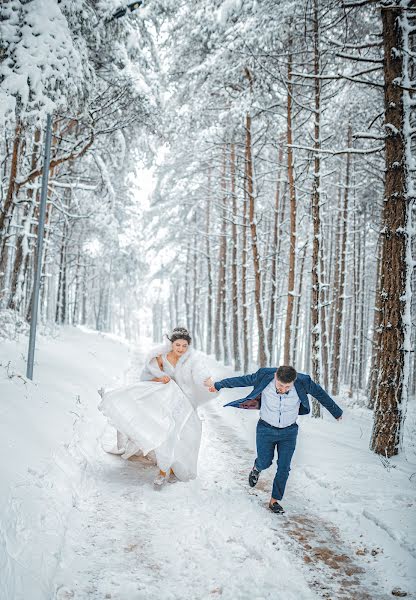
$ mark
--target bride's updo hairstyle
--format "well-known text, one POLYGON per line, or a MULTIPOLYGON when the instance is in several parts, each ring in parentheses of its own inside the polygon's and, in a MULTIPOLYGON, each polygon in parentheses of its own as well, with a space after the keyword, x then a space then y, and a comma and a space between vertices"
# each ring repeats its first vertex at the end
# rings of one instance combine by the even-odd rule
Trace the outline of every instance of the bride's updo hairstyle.
POLYGON ((173 329, 172 333, 168 336, 167 337, 172 343, 178 340, 186 340, 190 345, 191 343, 191 337, 187 329, 183 327, 177 327, 173 329))

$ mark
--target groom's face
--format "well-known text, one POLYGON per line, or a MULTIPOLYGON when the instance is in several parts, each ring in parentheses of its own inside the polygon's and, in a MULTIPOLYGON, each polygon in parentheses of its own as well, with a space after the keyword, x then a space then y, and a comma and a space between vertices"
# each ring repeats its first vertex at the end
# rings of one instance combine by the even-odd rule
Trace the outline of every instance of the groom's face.
POLYGON ((279 380, 275 375, 275 382, 276 388, 279 393, 285 393, 289 391, 293 388, 294 382, 286 383, 279 381, 279 380))

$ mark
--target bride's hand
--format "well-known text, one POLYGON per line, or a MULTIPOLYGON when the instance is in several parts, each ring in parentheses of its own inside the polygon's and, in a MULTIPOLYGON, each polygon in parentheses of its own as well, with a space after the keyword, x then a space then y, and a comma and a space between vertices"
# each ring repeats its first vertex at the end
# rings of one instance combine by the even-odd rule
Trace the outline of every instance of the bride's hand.
POLYGON ((160 381, 164 384, 165 384, 169 383, 170 379, 170 377, 168 376, 164 376, 162 377, 161 377, 160 381))
POLYGON ((204 384, 207 388, 208 386, 208 391, 214 393, 218 391, 215 387, 213 378, 211 376, 204 381, 204 384))

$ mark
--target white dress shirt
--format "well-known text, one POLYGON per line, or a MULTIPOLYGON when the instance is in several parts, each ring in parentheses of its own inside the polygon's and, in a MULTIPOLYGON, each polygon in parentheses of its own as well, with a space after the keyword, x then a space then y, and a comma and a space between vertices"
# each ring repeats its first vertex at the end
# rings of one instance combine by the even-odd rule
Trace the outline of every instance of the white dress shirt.
POLYGON ((299 412, 300 400, 294 385, 288 393, 279 393, 276 389, 275 378, 273 378, 263 391, 261 397, 260 419, 275 427, 281 428, 289 426, 296 422, 299 412))

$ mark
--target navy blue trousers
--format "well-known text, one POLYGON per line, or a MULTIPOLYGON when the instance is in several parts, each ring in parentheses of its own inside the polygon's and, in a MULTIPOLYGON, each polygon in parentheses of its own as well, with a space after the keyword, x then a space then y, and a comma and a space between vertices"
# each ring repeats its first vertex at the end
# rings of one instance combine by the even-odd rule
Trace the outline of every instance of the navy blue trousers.
POLYGON ((277 500, 282 500, 290 470, 291 461, 296 445, 298 430, 298 426, 296 423, 285 428, 277 428, 260 419, 257 425, 256 434, 257 456, 255 463, 255 467, 260 471, 264 470, 270 467, 274 459, 275 449, 277 449, 277 470, 273 484, 272 497, 277 500))

